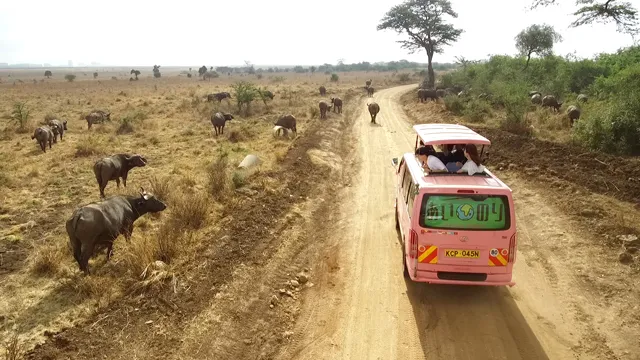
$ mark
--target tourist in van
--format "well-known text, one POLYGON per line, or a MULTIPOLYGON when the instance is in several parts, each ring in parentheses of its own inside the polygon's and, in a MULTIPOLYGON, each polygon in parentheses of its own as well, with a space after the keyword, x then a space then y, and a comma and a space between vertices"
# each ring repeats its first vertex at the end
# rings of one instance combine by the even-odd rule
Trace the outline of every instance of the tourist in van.
POLYGON ((432 146, 425 146, 418 148, 415 152, 415 154, 422 165, 423 169, 427 172, 447 172, 447 168, 441 160, 436 157, 436 153, 432 146))
POLYGON ((464 154, 464 145, 460 144, 456 144, 443 161, 446 165, 448 171, 452 173, 456 173, 466 163, 467 159, 464 154))
POLYGON ((469 176, 476 173, 480 173, 484 171, 484 167, 481 163, 481 160, 478 154, 476 146, 472 144, 470 144, 465 147, 464 151, 464 155, 467 160, 464 164, 458 163, 461 167, 456 173, 462 173, 467 172, 469 176))

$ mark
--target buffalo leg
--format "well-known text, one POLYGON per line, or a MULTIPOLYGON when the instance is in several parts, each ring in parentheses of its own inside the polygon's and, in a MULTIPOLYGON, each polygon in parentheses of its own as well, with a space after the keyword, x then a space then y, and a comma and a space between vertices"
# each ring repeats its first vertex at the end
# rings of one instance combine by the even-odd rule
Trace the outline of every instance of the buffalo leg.
POLYGON ((95 245, 95 239, 94 241, 90 241, 87 245, 83 246, 82 247, 81 257, 80 268, 86 275, 90 275, 88 264, 90 258, 94 251, 95 245))
POLYGON ((128 175, 129 174, 125 172, 122 177, 122 181, 125 188, 126 188, 126 183, 128 175))
POLYGON ((117 176, 115 180, 117 184, 118 189, 120 186, 120 178, 118 177, 117 176))
POLYGON ((46 143, 44 142, 40 142, 40 146, 42 151, 45 152, 46 152, 46 143))

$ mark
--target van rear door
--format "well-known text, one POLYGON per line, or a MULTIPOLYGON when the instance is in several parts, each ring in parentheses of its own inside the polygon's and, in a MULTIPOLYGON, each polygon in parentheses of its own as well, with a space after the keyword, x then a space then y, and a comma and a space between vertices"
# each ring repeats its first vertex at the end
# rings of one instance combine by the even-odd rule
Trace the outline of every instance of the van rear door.
POLYGON ((430 264, 451 265, 470 267, 492 267, 491 273, 499 273, 506 272, 509 258, 510 247, 515 245, 515 231, 511 229, 510 200, 506 195, 464 194, 424 194, 421 199, 418 223, 420 227, 419 244, 418 248, 419 256, 419 267, 430 264), (431 256, 429 262, 421 261, 420 250, 433 251, 435 247, 437 254, 436 260, 431 256))

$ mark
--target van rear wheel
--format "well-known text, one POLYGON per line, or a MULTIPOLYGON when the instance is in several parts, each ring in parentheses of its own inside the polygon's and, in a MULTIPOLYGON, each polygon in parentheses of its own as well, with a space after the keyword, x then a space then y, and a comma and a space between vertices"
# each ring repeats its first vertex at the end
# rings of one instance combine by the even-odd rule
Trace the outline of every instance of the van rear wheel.
POLYGON ((406 256, 404 248, 404 245, 403 247, 402 256, 403 270, 403 274, 405 278, 410 279, 410 275, 406 264, 406 256))

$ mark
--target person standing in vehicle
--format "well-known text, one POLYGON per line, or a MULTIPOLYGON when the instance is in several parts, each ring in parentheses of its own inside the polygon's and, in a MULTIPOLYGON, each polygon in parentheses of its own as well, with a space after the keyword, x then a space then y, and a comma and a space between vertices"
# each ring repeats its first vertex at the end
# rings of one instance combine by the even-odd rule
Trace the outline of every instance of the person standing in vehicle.
POLYGON ((456 173, 462 173, 466 172, 470 175, 483 172, 485 168, 481 163, 481 160, 478 154, 476 146, 472 144, 465 145, 464 154, 467 160, 465 164, 457 163, 462 167, 456 173))

